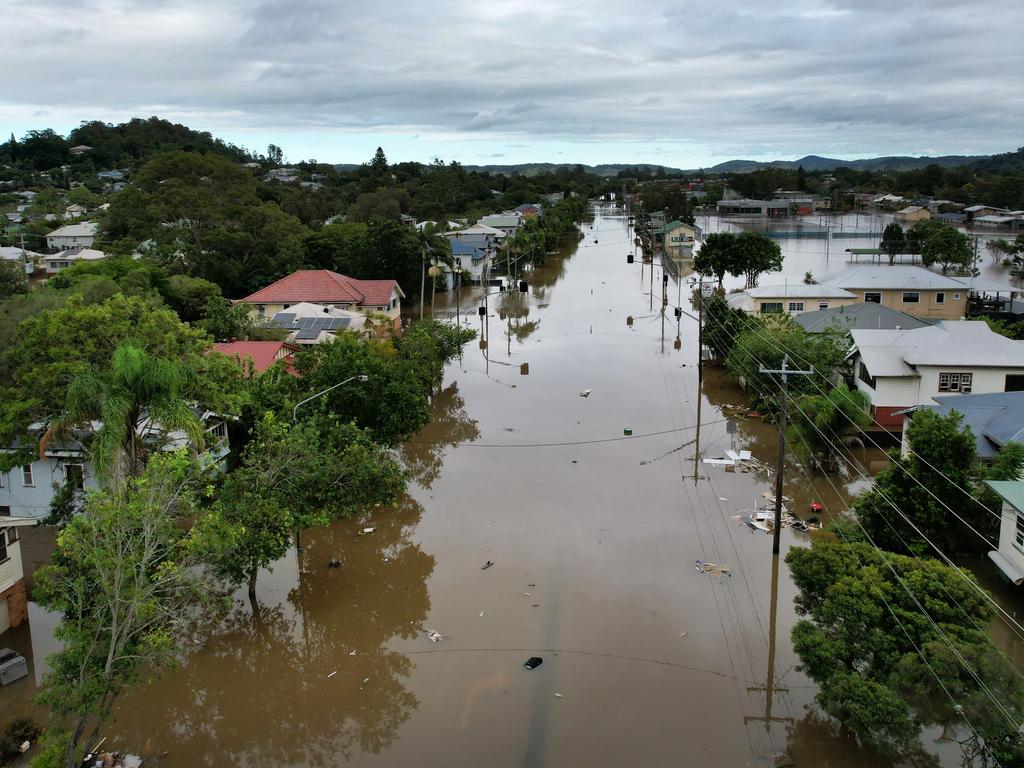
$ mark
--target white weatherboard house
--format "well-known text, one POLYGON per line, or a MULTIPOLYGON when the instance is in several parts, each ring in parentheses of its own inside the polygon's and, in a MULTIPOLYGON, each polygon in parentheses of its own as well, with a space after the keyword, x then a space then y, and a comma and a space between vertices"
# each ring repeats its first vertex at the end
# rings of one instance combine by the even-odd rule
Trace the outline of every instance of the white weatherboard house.
POLYGON ((851 331, 853 349, 850 354, 856 387, 870 398, 872 417, 878 426, 888 429, 900 429, 903 422, 902 411, 912 406, 931 404, 935 396, 965 393, 992 393, 1024 390, 1024 341, 1014 341, 992 331, 985 321, 945 321, 929 326, 906 330, 855 329, 851 331))
POLYGON ((36 525, 36 519, 7 517, 0 520, 0 633, 18 626, 28 618, 28 606, 23 563, 20 543, 19 528, 36 525))
POLYGON ((855 294, 844 289, 828 285, 795 283, 786 285, 760 286, 729 295, 726 300, 731 307, 755 314, 787 313, 793 315, 851 304, 858 300, 855 294))
POLYGON ((998 549, 989 552, 989 557, 1007 580, 1018 586, 1024 583, 1024 481, 986 481, 987 485, 1003 499, 998 545, 998 549))
POLYGON ((98 224, 91 222, 79 222, 81 223, 70 224, 53 231, 46 236, 48 248, 61 250, 79 247, 91 248, 95 241, 98 230, 98 224))

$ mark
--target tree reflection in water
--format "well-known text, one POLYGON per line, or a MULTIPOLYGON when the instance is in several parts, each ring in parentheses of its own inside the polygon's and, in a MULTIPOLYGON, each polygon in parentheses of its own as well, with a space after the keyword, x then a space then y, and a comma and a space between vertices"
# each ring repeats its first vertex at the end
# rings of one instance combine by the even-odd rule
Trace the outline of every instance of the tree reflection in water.
POLYGON ((940 761, 938 757, 920 750, 902 758, 897 762, 858 744, 854 737, 829 718, 810 708, 805 717, 788 727, 786 752, 776 762, 777 768, 788 766, 815 766, 819 768, 904 768, 938 768, 940 761))
POLYGON ((409 540, 423 509, 407 497, 395 508, 375 517, 373 534, 359 536, 367 521, 349 520, 306 533, 297 577, 284 602, 263 606, 256 620, 242 597, 221 631, 186 661, 182 668, 124 697, 109 730, 112 742, 151 754, 169 753, 160 764, 187 766, 332 766, 365 752, 377 753, 392 744, 399 728, 419 706, 418 698, 404 686, 414 666, 408 657, 386 647, 391 640, 419 635, 430 605, 426 582, 434 567, 434 559, 409 540), (341 566, 328 567, 335 558, 341 566))
POLYGON ((413 440, 402 445, 399 453, 415 480, 422 486, 429 489, 440 474, 446 449, 462 443, 475 441, 480 435, 477 422, 469 417, 465 410, 465 403, 458 391, 457 383, 453 383, 433 396, 431 408, 431 420, 413 440))

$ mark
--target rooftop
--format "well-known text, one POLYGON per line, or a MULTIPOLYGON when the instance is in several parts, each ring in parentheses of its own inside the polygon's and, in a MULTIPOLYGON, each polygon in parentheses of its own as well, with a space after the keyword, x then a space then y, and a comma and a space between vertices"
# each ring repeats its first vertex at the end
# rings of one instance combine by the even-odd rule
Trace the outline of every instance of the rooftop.
POLYGON ((342 275, 329 270, 300 270, 269 285, 240 300, 245 303, 268 304, 310 302, 320 304, 353 304, 359 306, 384 306, 390 303, 393 291, 401 297, 405 297, 395 280, 360 280, 342 275))
POLYGON ((963 290, 968 286, 961 280, 942 275, 922 267, 905 265, 864 265, 854 267, 838 273, 827 275, 821 278, 820 283, 849 289, 908 290, 963 290))
POLYGON ((921 319, 874 302, 863 302, 853 304, 802 313, 793 319, 809 332, 820 333, 829 328, 844 330, 866 329, 883 330, 908 330, 933 325, 937 321, 921 319))
POLYGON ((1013 507, 1024 512, 1024 481, 998 481, 986 480, 985 482, 988 486, 1013 507))
POLYGON ((746 294, 753 298, 855 298, 855 294, 838 287, 822 284, 791 283, 782 285, 760 286, 745 290, 746 294))
POLYGON ((63 236, 67 237, 96 236, 98 229, 98 224, 93 222, 80 222, 61 227, 49 233, 47 237, 63 236))
POLYGON ((851 331, 854 344, 872 376, 880 377, 916 376, 915 366, 998 367, 1024 368, 1024 341, 1014 341, 993 331, 985 321, 940 321, 935 325, 907 330, 890 330, 856 329, 851 331))
POLYGON ((229 357, 237 358, 240 362, 248 359, 252 361, 255 372, 261 373, 267 370, 280 359, 288 356, 295 351, 294 348, 282 341, 234 341, 213 344, 215 350, 229 357))
POLYGON ((1002 447, 1011 442, 1024 442, 1024 392, 1002 392, 998 393, 944 395, 933 398, 938 405, 920 406, 914 410, 930 410, 943 415, 956 411, 962 415, 964 423, 970 427, 975 436, 979 458, 987 459, 994 458, 1002 447))

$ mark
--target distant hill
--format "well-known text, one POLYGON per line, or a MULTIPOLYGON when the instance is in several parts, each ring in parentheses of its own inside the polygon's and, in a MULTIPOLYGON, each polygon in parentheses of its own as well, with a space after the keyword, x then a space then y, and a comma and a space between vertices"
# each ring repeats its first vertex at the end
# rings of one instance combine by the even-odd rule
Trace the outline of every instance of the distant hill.
POLYGON ((808 171, 827 171, 842 167, 863 170, 887 170, 902 171, 922 168, 933 164, 945 167, 956 167, 988 160, 990 156, 951 155, 934 157, 889 156, 856 160, 846 160, 809 155, 797 160, 789 161, 773 161, 733 160, 721 163, 704 170, 716 173, 743 173, 770 167, 789 169, 795 169, 801 165, 808 171))

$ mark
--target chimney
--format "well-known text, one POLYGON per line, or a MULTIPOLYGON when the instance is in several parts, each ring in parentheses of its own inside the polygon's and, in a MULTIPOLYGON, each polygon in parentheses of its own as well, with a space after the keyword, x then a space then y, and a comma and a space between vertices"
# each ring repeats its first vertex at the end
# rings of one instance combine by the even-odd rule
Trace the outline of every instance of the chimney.
POLYGON ((323 309, 324 313, 329 313, 330 311, 330 307, 326 306, 325 305, 323 309))

